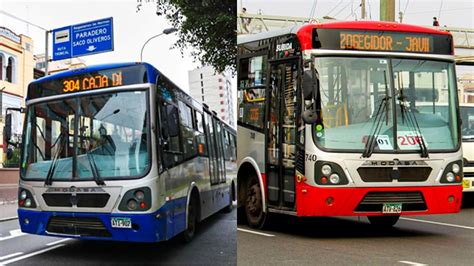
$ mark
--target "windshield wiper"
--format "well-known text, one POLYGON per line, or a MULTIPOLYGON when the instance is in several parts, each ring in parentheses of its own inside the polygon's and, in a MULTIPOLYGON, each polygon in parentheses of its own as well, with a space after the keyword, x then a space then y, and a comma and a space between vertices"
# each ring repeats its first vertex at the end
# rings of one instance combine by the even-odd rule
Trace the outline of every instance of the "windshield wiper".
POLYGON ((391 98, 390 96, 386 95, 381 101, 379 105, 372 124, 371 134, 369 136, 366 142, 365 148, 362 157, 367 158, 368 158, 372 155, 374 147, 377 142, 377 137, 382 127, 383 123, 382 124, 383 118, 383 114, 385 114, 385 121, 388 126, 388 103, 391 98))
POLYGON ((94 180, 97 184, 97 185, 101 186, 105 185, 105 184, 103 180, 100 176, 94 159, 92 154, 88 151, 87 150, 86 155, 87 157, 90 165, 92 174, 93 174, 94 180))
POLYGON ((399 100, 402 118, 402 122, 405 123, 405 113, 406 115, 407 125, 411 128, 415 130, 416 135, 417 139, 415 140, 418 144, 420 148, 422 158, 428 158, 429 154, 424 140, 418 123, 415 115, 411 110, 411 108, 409 111, 406 105, 407 103, 407 98, 403 93, 403 88, 401 88, 400 91, 398 99, 399 100))
POLYGON ((366 141, 365 149, 361 157, 368 158, 372 155, 374 147, 377 142, 377 137, 382 127, 382 115, 385 114, 385 121, 388 126, 388 105, 390 98, 392 97, 388 96, 389 91, 387 83, 386 71, 384 71, 385 87, 385 97, 381 101, 378 107, 372 126, 371 133, 366 141))
POLYGON ((45 180, 45 185, 52 185, 52 181, 54 173, 58 160, 59 156, 61 153, 65 145, 62 145, 63 141, 63 139, 66 140, 63 137, 63 132, 61 132, 56 141, 52 146, 53 147, 59 142, 60 146, 53 157, 53 162, 52 160, 51 165, 48 170, 47 176, 45 180))

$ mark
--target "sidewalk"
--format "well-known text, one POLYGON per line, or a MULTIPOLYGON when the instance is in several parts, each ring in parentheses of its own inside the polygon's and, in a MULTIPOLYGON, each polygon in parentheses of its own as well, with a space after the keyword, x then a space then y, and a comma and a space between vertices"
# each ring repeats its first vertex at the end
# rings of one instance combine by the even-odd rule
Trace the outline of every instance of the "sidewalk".
POLYGON ((1 184, 0 187, 0 221, 4 219, 12 218, 17 216, 17 202, 18 184, 1 184))

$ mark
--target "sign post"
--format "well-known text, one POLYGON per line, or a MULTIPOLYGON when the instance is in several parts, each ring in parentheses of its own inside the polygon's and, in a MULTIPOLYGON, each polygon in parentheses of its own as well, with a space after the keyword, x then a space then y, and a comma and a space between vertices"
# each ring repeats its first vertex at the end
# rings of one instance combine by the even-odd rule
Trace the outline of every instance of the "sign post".
POLYGON ((64 27, 53 30, 53 60, 59 60, 99 53, 106 52, 114 50, 113 41, 113 17, 69 26, 64 27))

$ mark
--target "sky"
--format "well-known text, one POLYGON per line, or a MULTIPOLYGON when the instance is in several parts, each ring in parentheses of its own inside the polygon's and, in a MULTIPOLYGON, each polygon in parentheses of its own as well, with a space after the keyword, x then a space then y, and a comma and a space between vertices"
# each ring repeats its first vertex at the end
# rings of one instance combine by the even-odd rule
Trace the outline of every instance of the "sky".
MULTIPOLYGON (((162 32, 166 28, 172 27, 164 18, 156 15, 156 1, 142 0, 141 10, 137 12, 137 0, 104 0, 94 1, 86 0, 82 1, 62 0, 30 0, 26 1, 18 0, 0 0, 0 9, 49 30, 104 18, 113 17, 114 37, 114 51, 81 57, 88 65, 117 62, 133 62, 140 61, 140 52, 143 44, 151 37, 162 32)), ((179 49, 170 49, 177 39, 176 33, 168 35, 163 35, 152 40, 145 46, 143 54, 143 61, 150 63, 162 72, 184 90, 188 92, 188 71, 201 66, 200 62, 194 62, 188 51, 182 55, 179 49)), ((0 25, 9 28, 17 34, 23 34, 33 38, 35 54, 45 53, 45 31, 0 14, 0 25)), ((50 35, 50 50, 52 40, 50 35)))
MULTIPOLYGON (((239 10, 241 6, 246 8, 248 13, 258 13, 259 11, 263 14, 268 15, 288 16, 309 17, 314 3, 316 2, 314 17, 320 18, 327 15, 342 20, 351 20, 360 19, 361 11, 359 5, 361 0, 238 0, 239 10)), ((474 28, 474 0, 395 0, 395 7, 396 19, 400 10, 405 14, 403 21, 405 23, 421 25, 432 25, 432 17, 438 17, 441 26, 474 28)), ((366 0, 366 7, 368 19, 379 20, 379 10, 380 0, 366 0)))

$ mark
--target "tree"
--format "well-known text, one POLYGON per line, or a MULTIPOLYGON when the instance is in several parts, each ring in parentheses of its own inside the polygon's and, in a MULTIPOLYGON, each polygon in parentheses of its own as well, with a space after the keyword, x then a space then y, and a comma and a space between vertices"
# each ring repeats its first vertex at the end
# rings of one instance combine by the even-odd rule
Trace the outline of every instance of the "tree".
POLYGON ((173 47, 179 48, 182 53, 185 48, 192 47, 191 56, 205 64, 211 65, 219 72, 226 70, 235 71, 236 55, 236 29, 237 25, 236 16, 236 11, 237 5, 235 0, 171 0, 167 1, 158 1, 157 8, 157 15, 166 17, 175 28, 179 29, 178 35, 180 40, 175 43, 173 47))

